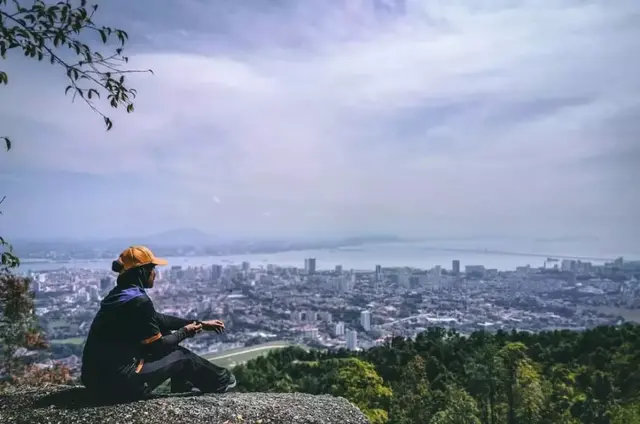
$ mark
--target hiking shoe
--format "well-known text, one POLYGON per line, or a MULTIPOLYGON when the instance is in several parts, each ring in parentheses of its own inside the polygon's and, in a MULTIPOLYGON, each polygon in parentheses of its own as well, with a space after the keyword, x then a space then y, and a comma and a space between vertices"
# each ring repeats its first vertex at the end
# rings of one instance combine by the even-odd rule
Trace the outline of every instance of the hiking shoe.
POLYGON ((184 381, 181 380, 173 382, 172 380, 171 385, 170 392, 173 393, 190 393, 196 390, 193 384, 188 381, 184 381))
POLYGON ((232 389, 236 387, 237 383, 237 381, 234 375, 230 373, 229 382, 228 382, 226 387, 223 391, 223 393, 225 393, 232 389))

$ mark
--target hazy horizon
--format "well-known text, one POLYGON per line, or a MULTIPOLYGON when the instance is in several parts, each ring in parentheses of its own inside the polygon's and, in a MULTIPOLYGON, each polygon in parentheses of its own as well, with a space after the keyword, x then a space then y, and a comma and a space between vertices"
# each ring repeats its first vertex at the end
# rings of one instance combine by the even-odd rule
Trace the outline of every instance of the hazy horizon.
POLYGON ((437 236, 401 236, 394 234, 329 234, 313 236, 295 235, 291 237, 235 237, 206 232, 196 228, 174 228, 157 232, 129 234, 122 236, 90 236, 78 237, 60 236, 42 237, 42 236, 18 238, 14 241, 29 242, 43 242, 62 241, 75 242, 121 240, 141 238, 153 238, 167 235, 188 236, 208 238, 214 241, 234 241, 246 240, 269 241, 294 241, 298 240, 317 241, 328 241, 335 240, 395 238, 399 241, 414 241, 445 240, 449 241, 462 240, 526 240, 552 243, 570 241, 599 241, 596 237, 583 236, 561 237, 523 237, 504 235, 495 235, 478 233, 455 237, 437 236))
POLYGON ((0 154, 0 196, 8 197, 1 207, 0 234, 10 239, 97 238, 138 237, 180 228, 194 228, 220 237, 254 238, 335 237, 374 234, 401 236, 461 237, 482 234, 531 238, 589 237, 624 251, 639 250, 640 225, 640 60, 633 56, 640 49, 640 3, 631 0, 612 3, 571 0, 540 2, 526 0, 483 2, 468 0, 320 0, 240 3, 217 0, 207 1, 102 1, 96 19, 98 25, 116 26, 129 31, 131 67, 154 69, 155 75, 135 75, 130 82, 138 91, 136 110, 131 116, 103 109, 114 118, 115 128, 106 134, 101 119, 81 103, 64 96, 65 71, 12 54, 2 63, 10 81, 3 93, 12 101, 0 103, 0 128, 15 144, 10 152, 0 154))

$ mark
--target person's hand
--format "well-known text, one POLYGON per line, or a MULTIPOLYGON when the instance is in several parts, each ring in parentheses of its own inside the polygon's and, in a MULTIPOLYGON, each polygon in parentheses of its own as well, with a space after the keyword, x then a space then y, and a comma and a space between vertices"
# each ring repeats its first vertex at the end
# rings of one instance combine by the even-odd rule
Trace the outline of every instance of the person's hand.
POLYGON ((202 321, 202 329, 206 331, 213 331, 219 334, 223 333, 225 331, 225 327, 224 323, 220 320, 209 320, 207 321, 202 321))
POLYGON ((192 337, 196 334, 202 331, 202 325, 194 322, 187 325, 184 328, 186 331, 188 337, 192 337))

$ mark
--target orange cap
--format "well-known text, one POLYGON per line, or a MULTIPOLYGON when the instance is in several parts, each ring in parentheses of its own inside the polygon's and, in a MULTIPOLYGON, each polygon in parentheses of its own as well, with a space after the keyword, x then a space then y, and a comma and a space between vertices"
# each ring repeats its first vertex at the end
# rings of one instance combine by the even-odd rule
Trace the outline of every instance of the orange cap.
POLYGON ((168 261, 165 259, 157 258, 149 248, 142 246, 131 246, 123 251, 117 260, 123 265, 119 273, 122 274, 122 273, 131 269, 150 264, 159 265, 167 265, 168 261))

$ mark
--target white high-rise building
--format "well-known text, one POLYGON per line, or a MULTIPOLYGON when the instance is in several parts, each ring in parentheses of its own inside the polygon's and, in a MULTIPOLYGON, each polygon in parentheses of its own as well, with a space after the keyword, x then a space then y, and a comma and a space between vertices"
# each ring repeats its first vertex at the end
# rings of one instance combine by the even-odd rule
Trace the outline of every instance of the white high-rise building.
POLYGON ((217 280, 221 278, 223 273, 223 268, 222 266, 218 264, 214 264, 211 268, 212 279, 215 280, 217 280))
POLYGON ((303 334, 304 338, 312 340, 317 338, 319 333, 318 329, 314 327, 307 327, 303 330, 303 334))
POLYGON ((350 292, 352 288, 351 282, 349 278, 347 277, 343 277, 339 279, 339 291, 343 293, 350 292))
POLYGON ((347 330, 346 333, 346 346, 348 350, 356 350, 357 348, 357 331, 353 330, 347 330))
POLYGON ((430 271, 427 278, 427 282, 433 287, 437 287, 439 284, 441 280, 442 276, 442 271, 441 266, 437 266, 430 270, 430 271))
POLYGON ((483 277, 486 271, 485 267, 482 265, 466 265, 465 268, 465 273, 467 274, 476 273, 482 275, 483 277))
POLYGON ((574 260, 562 260, 561 265, 562 272, 563 271, 575 271, 577 268, 577 262, 574 260))
POLYGON ((398 282, 399 287, 408 288, 410 287, 410 274, 405 270, 403 270, 397 274, 398 282))
POLYGON ((438 265, 434 267, 432 271, 433 276, 439 281, 441 277, 442 273, 442 269, 440 265, 438 265))
POLYGON ((371 327, 371 313, 368 311, 363 311, 361 312, 360 321, 361 325, 365 332, 366 332, 370 331, 371 327))
POLYGON ((452 263, 452 271, 453 275, 457 275, 456 276, 460 274, 460 260, 453 260, 452 263))
POLYGON ((352 277, 343 275, 337 277, 331 278, 327 280, 327 287, 333 290, 338 291, 342 293, 346 293, 351 291, 354 286, 352 277))
POLYGON ((99 291, 97 287, 93 286, 89 286, 88 289, 87 289, 90 296, 90 300, 95 301, 96 301, 100 300, 99 291))
POLYGON ((314 274, 316 271, 316 258, 306 258, 305 261, 305 270, 307 274, 314 274))
POLYGON ((337 322, 334 328, 334 336, 339 337, 339 336, 343 336, 345 333, 345 331, 344 322, 337 322))
POLYGON ((312 324, 316 323, 317 319, 317 313, 314 311, 306 311, 305 314, 306 321, 307 323, 312 324))

